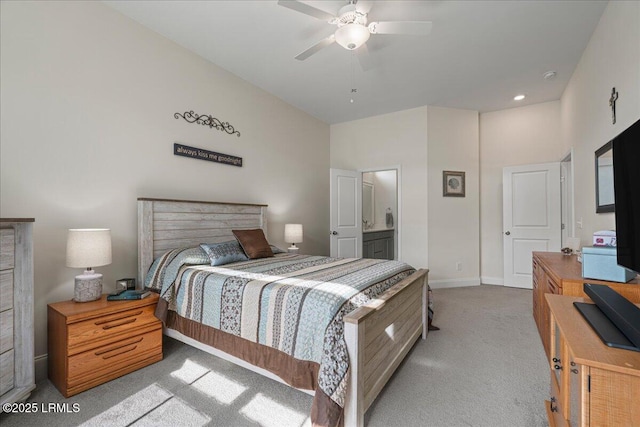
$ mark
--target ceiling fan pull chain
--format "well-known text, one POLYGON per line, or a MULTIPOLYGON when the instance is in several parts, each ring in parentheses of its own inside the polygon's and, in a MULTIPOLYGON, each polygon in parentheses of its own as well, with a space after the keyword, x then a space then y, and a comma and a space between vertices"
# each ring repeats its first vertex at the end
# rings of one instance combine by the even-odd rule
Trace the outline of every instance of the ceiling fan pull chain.
POLYGON ((357 92, 357 88, 355 86, 355 80, 354 63, 354 59, 355 53, 353 52, 352 51, 350 60, 351 70, 351 94, 350 103, 354 103, 355 102, 354 97, 357 92))

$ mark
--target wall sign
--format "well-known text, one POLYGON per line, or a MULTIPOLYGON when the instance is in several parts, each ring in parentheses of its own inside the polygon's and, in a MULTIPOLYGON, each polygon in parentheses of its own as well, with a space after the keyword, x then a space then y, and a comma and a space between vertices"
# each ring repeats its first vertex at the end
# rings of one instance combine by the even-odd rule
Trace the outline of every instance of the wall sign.
POLYGON ((192 147, 177 143, 174 143, 174 155, 182 156, 204 160, 241 167, 242 168, 243 158, 231 155, 214 152, 198 148, 192 147))
POLYGON ((174 114, 174 118, 177 119, 182 118, 190 123, 194 123, 206 126, 217 129, 217 130, 224 131, 229 134, 235 134, 240 138, 240 132, 235 129, 229 122, 223 122, 218 119, 213 117, 210 115, 199 115, 192 110, 181 114, 177 112, 174 114))

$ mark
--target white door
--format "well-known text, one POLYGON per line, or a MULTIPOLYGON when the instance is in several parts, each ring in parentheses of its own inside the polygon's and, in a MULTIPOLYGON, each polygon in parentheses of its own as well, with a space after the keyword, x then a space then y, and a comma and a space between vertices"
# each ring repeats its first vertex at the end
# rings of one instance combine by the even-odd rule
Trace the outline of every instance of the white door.
POLYGON ((336 169, 330 169, 330 251, 331 257, 352 258, 360 258, 362 253, 362 214, 361 205, 362 185, 361 172, 336 169))
POLYGON ((561 200, 560 163, 543 164, 508 167, 503 168, 503 230, 504 258, 504 285, 532 289, 532 251, 559 251, 561 243, 561 200))
POLYGON ((573 215, 573 167, 571 157, 571 153, 561 161, 561 247, 568 246, 569 238, 574 236, 573 215))

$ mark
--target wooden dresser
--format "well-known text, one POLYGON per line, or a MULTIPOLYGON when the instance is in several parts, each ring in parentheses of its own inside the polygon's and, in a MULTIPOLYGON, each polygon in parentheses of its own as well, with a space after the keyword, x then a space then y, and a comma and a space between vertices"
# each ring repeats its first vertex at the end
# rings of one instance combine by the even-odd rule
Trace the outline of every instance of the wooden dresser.
POLYGON ((551 427, 562 426, 581 427, 594 426, 629 427, 640 426, 640 352, 607 347, 573 305, 573 301, 590 301, 585 298, 572 297, 547 294, 544 299, 548 304, 550 316, 551 352, 550 362, 551 376, 551 398, 546 403, 548 420, 551 427))
POLYGON ((25 400, 35 387, 34 360, 34 339, 33 256, 32 236, 34 219, 30 218, 23 219, 0 219, 0 381, 0 404, 9 403, 25 400))
POLYGON ((141 300, 121 301, 107 301, 104 294, 100 300, 82 303, 77 303, 72 300, 48 304, 48 374, 51 381, 66 398, 141 368, 162 359, 162 324, 154 315, 158 299, 157 293, 150 296, 141 300))
POLYGON ((611 282, 582 278, 582 266, 575 255, 566 256, 561 253, 551 252, 533 252, 533 315, 541 337, 546 354, 550 356, 550 326, 549 311, 544 296, 548 293, 588 298, 583 291, 583 283, 602 284, 607 285, 634 303, 640 303, 640 280, 637 278, 627 283, 611 282))

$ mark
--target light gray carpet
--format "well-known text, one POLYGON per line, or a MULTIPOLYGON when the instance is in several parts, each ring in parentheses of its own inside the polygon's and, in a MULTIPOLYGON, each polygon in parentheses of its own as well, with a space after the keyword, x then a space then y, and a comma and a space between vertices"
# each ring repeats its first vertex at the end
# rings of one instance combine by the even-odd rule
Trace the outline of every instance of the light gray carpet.
MULTIPOLYGON (((549 373, 544 352, 531 313, 531 291, 493 286, 475 287, 433 290, 436 303, 435 322, 442 330, 430 333, 426 341, 419 341, 366 415, 366 424, 371 427, 414 426, 453 427, 460 426, 547 426, 543 400, 548 397, 549 373)), ((257 426, 280 427, 308 425, 312 397, 165 337, 163 361, 65 400, 48 381, 41 382, 28 401, 39 404, 37 414, 1 414, 1 426, 142 426, 151 425, 174 426, 257 426), (56 413, 49 403, 66 403, 67 413, 56 413)))

